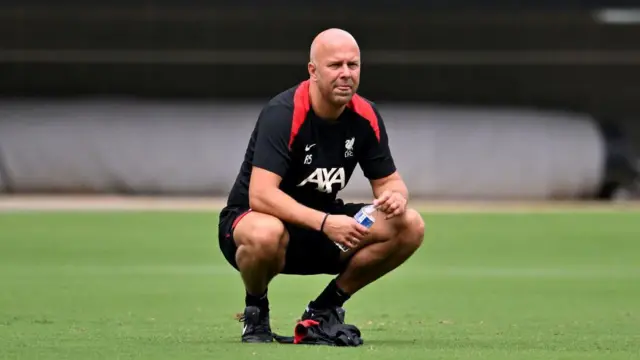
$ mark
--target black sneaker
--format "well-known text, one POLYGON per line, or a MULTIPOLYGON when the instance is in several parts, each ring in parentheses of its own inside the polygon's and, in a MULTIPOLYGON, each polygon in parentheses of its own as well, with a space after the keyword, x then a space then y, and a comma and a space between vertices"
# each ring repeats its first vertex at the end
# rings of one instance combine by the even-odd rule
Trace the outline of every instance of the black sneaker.
POLYGON ((273 334, 270 326, 269 313, 265 312, 263 313, 261 309, 255 306, 250 306, 245 308, 243 316, 238 320, 244 323, 241 341, 248 343, 262 343, 273 342, 273 334))
POLYGON ((331 325, 336 324, 344 324, 345 316, 345 311, 342 307, 338 307, 326 309, 314 309, 309 306, 308 305, 302 316, 301 320, 314 320, 320 323, 327 323, 331 325))

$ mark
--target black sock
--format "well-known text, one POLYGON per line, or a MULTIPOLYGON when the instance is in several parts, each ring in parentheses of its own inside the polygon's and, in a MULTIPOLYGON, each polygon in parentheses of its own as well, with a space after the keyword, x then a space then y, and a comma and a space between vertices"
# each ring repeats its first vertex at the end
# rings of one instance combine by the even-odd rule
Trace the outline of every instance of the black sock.
POLYGON ((264 294, 258 295, 253 295, 248 292, 246 292, 245 300, 245 304, 247 307, 250 306, 256 306, 260 308, 262 310, 268 312, 269 310, 269 302, 267 294, 269 290, 265 290, 264 294))
POLYGON ((350 298, 350 295, 345 292, 336 285, 336 279, 333 279, 318 297, 316 300, 311 302, 310 307, 316 309, 324 309, 336 307, 342 307, 346 301, 350 298))

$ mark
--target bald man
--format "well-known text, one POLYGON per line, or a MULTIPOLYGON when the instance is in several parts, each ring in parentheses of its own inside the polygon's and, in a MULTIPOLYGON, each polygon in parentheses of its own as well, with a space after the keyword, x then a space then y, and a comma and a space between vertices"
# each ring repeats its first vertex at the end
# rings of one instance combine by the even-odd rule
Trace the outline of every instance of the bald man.
POLYGON ((394 164, 383 119, 373 103, 357 94, 361 64, 360 51, 355 39, 348 33, 339 29, 329 29, 317 35, 311 46, 308 68, 309 78, 272 98, 261 111, 249 141, 244 160, 221 215, 219 225, 219 241, 221 250, 228 262, 240 272, 246 290, 243 333, 240 339, 244 342, 272 342, 273 338, 269 318, 268 284, 278 274, 312 275, 317 274, 337 275, 303 313, 302 319, 344 322, 344 302, 358 291, 404 263, 421 245, 424 233, 424 223, 419 213, 407 207, 409 192, 394 164), (357 164, 372 186, 375 222, 371 229, 361 225, 353 217, 365 204, 345 203, 336 196, 348 183, 357 164))

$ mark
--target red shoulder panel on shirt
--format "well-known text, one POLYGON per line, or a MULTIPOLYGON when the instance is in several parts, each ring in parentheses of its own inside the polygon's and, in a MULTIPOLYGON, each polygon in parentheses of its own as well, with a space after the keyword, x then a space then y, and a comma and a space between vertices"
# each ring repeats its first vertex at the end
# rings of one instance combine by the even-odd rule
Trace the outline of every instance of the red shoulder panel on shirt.
POLYGON ((373 129, 377 139, 380 141, 380 131, 378 122, 378 118, 371 104, 363 98, 355 93, 351 100, 347 106, 352 109, 359 115, 367 120, 373 129))
POLYGON ((299 130, 306 118, 307 114, 310 109, 309 88, 309 80, 305 80, 299 85, 295 91, 293 100, 294 106, 293 113, 292 124, 289 142, 289 149, 291 149, 294 140, 299 131, 299 130))

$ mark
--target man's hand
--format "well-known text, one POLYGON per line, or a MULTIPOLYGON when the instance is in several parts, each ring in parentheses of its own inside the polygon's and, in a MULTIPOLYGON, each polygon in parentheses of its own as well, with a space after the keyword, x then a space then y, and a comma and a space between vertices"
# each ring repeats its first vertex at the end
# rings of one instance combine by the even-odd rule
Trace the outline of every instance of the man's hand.
POLYGON ((376 208, 378 210, 386 214, 384 219, 389 219, 396 216, 402 215, 406 209, 407 201, 403 195, 397 192, 386 190, 378 198, 374 200, 373 204, 376 208))
POLYGON ((328 215, 324 224, 323 231, 331 240, 344 246, 350 249, 355 247, 369 232, 369 229, 359 223, 351 217, 344 215, 328 215))

